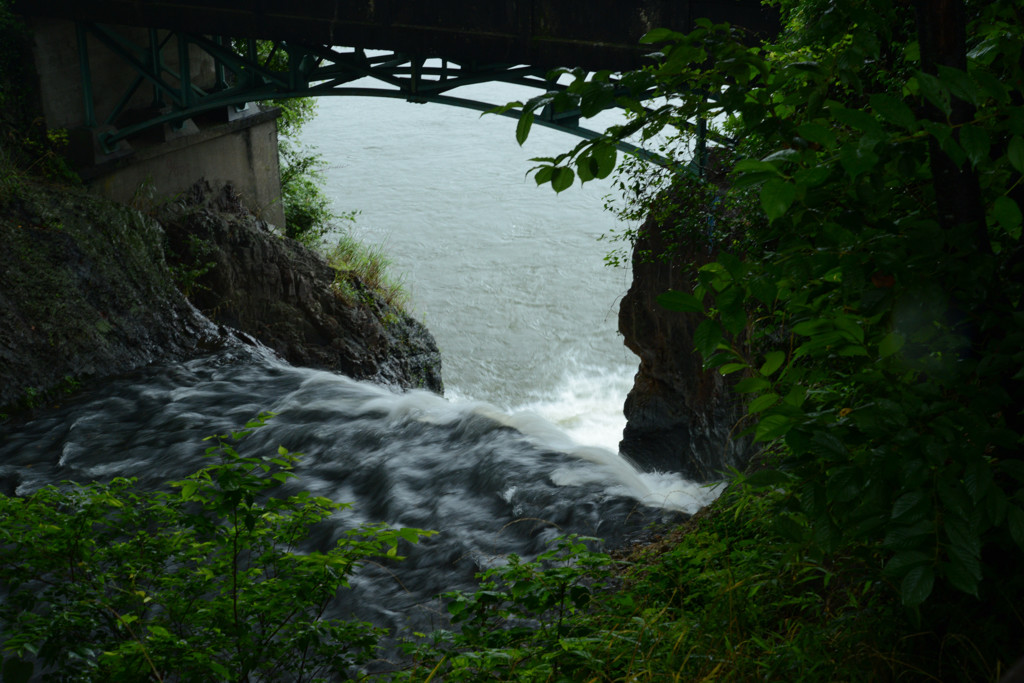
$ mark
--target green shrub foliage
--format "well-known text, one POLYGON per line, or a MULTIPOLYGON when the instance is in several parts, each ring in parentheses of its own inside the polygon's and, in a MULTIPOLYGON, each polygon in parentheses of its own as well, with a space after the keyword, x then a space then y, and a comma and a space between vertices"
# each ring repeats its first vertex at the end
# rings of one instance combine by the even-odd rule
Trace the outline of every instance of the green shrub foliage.
POLYGON ((395 680, 522 681, 772 681, 914 680, 913 671, 923 679, 946 668, 958 675, 942 680, 975 680, 983 668, 963 657, 974 650, 951 642, 936 648, 933 638, 914 635, 894 594, 859 561, 847 561, 839 572, 815 562, 788 562, 782 542, 771 525, 772 500, 764 496, 751 496, 734 486, 699 523, 693 523, 671 541, 619 560, 588 550, 584 538, 564 537, 534 563, 511 557, 508 563, 485 572, 475 594, 448 594, 448 611, 457 630, 436 632, 407 647, 416 665, 394 676, 395 680), (917 640, 925 641, 926 658, 915 656, 917 640))
POLYGON ((0 497, 0 585, 7 594, 0 607, 0 626, 4 643, 4 681, 28 680, 36 667, 55 680, 96 681, 338 680, 351 678, 375 654, 380 630, 365 622, 323 618, 325 610, 361 564, 370 558, 396 557, 399 541, 417 542, 426 532, 373 525, 350 530, 332 547, 322 552, 299 552, 312 527, 345 506, 307 493, 276 498, 268 493, 291 477, 298 455, 281 448, 272 456, 243 456, 234 444, 266 420, 265 414, 236 433, 214 436, 206 453, 213 463, 173 486, 173 491, 141 491, 131 479, 46 487, 27 497, 0 497))
MULTIPOLYGON (((541 159, 536 179, 563 190, 576 174, 583 180, 605 173, 610 145, 628 133, 650 138, 663 129, 687 130, 685 122, 705 117, 737 141, 731 192, 757 191, 764 224, 696 273, 694 293, 668 292, 661 301, 669 309, 705 316, 694 337, 708 367, 742 375, 735 388, 748 396, 753 436, 775 455, 774 467, 748 477, 745 484, 775 492, 777 530, 813 558, 858 548, 865 555, 879 554, 886 579, 895 582, 906 606, 922 605, 940 584, 974 596, 1000 594, 1009 563, 986 561, 999 556, 1021 559, 1024 542, 1024 463, 1021 459, 1024 349, 1022 210, 1024 203, 1024 77, 1019 3, 1009 1, 946 3, 941 8, 879 0, 837 3, 799 2, 785 8, 788 30, 773 47, 749 48, 727 27, 703 22, 690 35, 655 29, 644 40, 659 48, 658 63, 614 82, 607 73, 578 78, 563 98, 587 109, 624 88, 668 97, 663 107, 645 110, 622 94, 635 116, 626 124, 555 158, 541 159), (728 341, 745 332, 752 343, 740 348, 728 341)), ((528 110, 556 97, 549 94, 527 103, 528 110)))

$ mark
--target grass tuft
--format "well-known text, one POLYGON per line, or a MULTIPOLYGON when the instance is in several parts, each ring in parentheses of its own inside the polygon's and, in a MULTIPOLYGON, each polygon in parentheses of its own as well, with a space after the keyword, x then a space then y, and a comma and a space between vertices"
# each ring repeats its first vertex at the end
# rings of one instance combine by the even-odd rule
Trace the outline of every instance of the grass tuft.
POLYGON ((336 244, 325 254, 329 263, 335 271, 335 280, 332 288, 341 299, 352 305, 360 300, 360 290, 374 291, 385 304, 404 311, 409 301, 409 296, 401 278, 395 278, 388 272, 392 262, 386 255, 384 245, 368 245, 355 238, 348 229, 341 233, 336 244))

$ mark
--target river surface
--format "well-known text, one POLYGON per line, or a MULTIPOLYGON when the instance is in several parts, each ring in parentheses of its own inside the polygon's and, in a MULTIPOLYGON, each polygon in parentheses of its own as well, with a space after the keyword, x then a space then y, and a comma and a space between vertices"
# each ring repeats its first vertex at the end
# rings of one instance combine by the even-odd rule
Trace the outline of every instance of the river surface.
MULTIPOLYGON (((530 408, 561 424, 579 439, 616 449, 624 424, 621 407, 637 367, 637 358, 625 348, 617 331, 618 303, 629 286, 629 271, 605 266, 602 258, 611 247, 599 238, 618 226, 615 216, 602 207, 611 182, 578 184, 558 195, 527 176, 532 157, 554 155, 575 146, 579 139, 536 126, 523 148, 515 142, 515 120, 436 104, 420 105, 375 98, 322 98, 317 119, 304 130, 304 142, 317 147, 329 162, 327 190, 337 211, 360 211, 353 230, 363 241, 382 245, 412 296, 412 309, 433 333, 441 348, 446 392, 450 397, 484 400, 507 409, 530 408)), ((460 95, 500 104, 520 96, 507 85, 486 84, 458 90, 460 95)))
POLYGON ((534 557, 557 535, 576 532, 619 544, 651 523, 674 519, 709 502, 714 492, 669 473, 639 472, 615 452, 623 424, 621 407, 637 364, 616 333, 617 302, 628 286, 628 273, 602 265, 607 245, 596 240, 615 223, 602 207, 606 187, 574 188, 557 197, 525 176, 530 156, 553 154, 575 143, 571 138, 538 130, 525 152, 514 141, 514 121, 433 105, 415 105, 389 100, 339 98, 326 100, 304 136, 330 160, 328 191, 340 211, 360 210, 354 229, 362 239, 383 244, 412 295, 411 307, 437 337, 443 356, 447 398, 420 391, 402 393, 321 371, 292 367, 259 350, 234 350, 186 363, 150 367, 92 388, 28 424, 0 432, 0 479, 7 491, 25 494, 49 482, 135 476, 152 485, 183 477, 202 466, 203 437, 237 428, 263 410, 278 415, 244 442, 249 452, 271 452, 280 444, 304 454, 295 486, 354 506, 333 519, 329 536, 360 522, 379 522, 441 531, 410 552, 408 561, 392 567, 369 567, 354 583, 343 609, 386 626, 424 628, 436 623, 436 593, 471 586, 473 574, 503 561, 512 553, 534 557))

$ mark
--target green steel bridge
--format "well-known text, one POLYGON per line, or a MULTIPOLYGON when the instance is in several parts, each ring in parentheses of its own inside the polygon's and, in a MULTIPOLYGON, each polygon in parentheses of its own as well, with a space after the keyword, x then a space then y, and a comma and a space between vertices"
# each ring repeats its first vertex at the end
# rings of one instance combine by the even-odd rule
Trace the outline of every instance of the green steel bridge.
MULTIPOLYGON (((251 102, 297 97, 374 96, 444 104, 485 111, 505 103, 487 103, 455 96, 451 91, 469 84, 500 81, 549 90, 563 88, 548 73, 559 66, 618 72, 643 65, 646 51, 637 40, 655 26, 687 31, 699 17, 728 22, 748 32, 753 39, 776 32, 778 17, 755 0, 590 0, 586 3, 546 0, 24 0, 18 7, 23 14, 41 19, 75 22, 85 126, 98 131, 99 143, 110 152, 122 141, 160 124, 179 126, 193 117, 227 107, 241 112, 251 102), (129 68, 131 77, 116 85, 121 91, 113 106, 96 107, 98 88, 110 99, 111 78, 98 79, 90 59, 98 43, 129 68), (153 102, 140 117, 137 102, 149 92, 153 102)), ((597 134, 579 126, 579 111, 556 111, 548 106, 534 122, 589 139, 597 134)))

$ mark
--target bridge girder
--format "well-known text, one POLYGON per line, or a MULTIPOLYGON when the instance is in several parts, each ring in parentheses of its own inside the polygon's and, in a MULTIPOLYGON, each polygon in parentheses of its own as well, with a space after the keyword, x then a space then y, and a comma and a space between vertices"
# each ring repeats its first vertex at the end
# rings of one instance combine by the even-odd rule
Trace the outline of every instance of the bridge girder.
MULTIPOLYGON (((360 48, 302 44, 292 41, 261 41, 268 49, 259 50, 257 40, 209 36, 149 29, 147 45, 136 43, 109 26, 92 23, 77 24, 87 126, 95 127, 102 150, 112 153, 119 143, 163 123, 178 127, 202 113, 226 108, 242 113, 250 103, 300 97, 341 96, 366 96, 402 99, 416 103, 437 103, 485 112, 497 109, 506 103, 491 103, 447 94, 459 87, 489 82, 503 82, 551 92, 566 89, 543 68, 523 65, 461 61, 384 51, 371 54, 360 48), (126 86, 116 106, 100 121, 96 116, 88 57, 88 40, 97 40, 132 68, 136 77, 126 86), (153 91, 153 104, 144 118, 126 122, 127 105, 141 88, 148 85, 153 91), (213 63, 215 79, 203 88, 192 79, 193 47, 213 63), (162 57, 172 40, 177 42, 177 64, 171 69, 162 57), (365 78, 372 78, 385 87, 367 87, 353 83, 365 78), (279 54, 284 54, 284 68, 275 58, 279 54)), ((579 126, 580 110, 557 111, 550 106, 535 114, 534 123, 586 139, 598 138, 601 133, 579 126)), ((636 146, 621 142, 618 149, 661 164, 661 159, 636 146)), ((515 119, 521 115, 518 109, 496 112, 515 119)))

